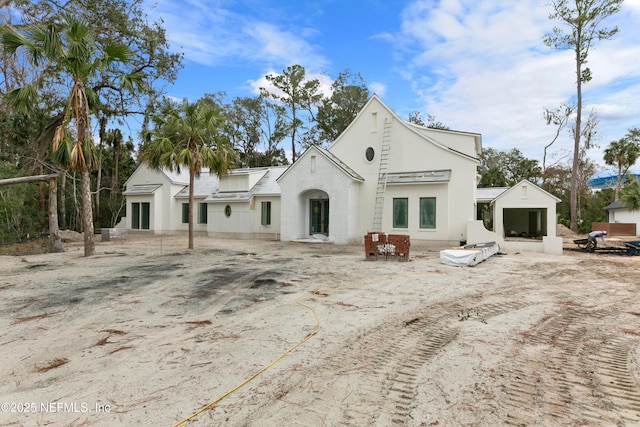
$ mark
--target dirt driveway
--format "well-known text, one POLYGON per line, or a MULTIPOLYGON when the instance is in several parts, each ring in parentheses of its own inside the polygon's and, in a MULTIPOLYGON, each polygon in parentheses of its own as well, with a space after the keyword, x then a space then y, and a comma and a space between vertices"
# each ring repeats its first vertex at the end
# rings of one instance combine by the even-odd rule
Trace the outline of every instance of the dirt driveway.
POLYGON ((0 258, 0 426, 36 426, 190 425, 204 426, 388 426, 499 426, 503 425, 640 426, 640 257, 567 252, 562 256, 520 253, 495 256, 471 269, 440 265, 438 249, 412 247, 411 262, 365 261, 363 247, 197 238, 195 251, 186 251, 186 238, 165 236, 99 243, 96 257, 84 258, 80 246, 71 244, 65 253, 0 258))

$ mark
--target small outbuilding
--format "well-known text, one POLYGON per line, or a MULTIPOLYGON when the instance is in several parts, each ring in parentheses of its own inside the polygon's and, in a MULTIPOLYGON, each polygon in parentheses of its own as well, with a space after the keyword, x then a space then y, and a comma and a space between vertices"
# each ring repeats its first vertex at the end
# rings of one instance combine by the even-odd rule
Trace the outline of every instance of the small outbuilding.
POLYGON ((467 231, 468 243, 472 244, 490 241, 498 243, 505 251, 524 251, 562 254, 562 238, 556 235, 557 226, 556 205, 561 200, 529 181, 524 180, 509 188, 498 188, 478 189, 478 204, 488 204, 485 208, 477 211, 490 212, 490 221, 480 219, 469 223, 467 231), (492 230, 485 229, 485 223, 491 224, 492 230))

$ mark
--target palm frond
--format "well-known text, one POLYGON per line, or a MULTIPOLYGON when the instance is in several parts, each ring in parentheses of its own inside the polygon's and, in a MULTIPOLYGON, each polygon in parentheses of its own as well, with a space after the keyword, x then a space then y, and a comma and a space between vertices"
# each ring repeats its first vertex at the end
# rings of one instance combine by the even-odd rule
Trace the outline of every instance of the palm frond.
POLYGON ((97 148, 93 142, 91 138, 85 138, 85 139, 82 145, 83 157, 84 158, 86 167, 90 168, 90 169, 94 167, 97 163, 98 156, 98 152, 97 148))
POLYGON ((71 161, 72 141, 68 138, 63 138, 60 142, 53 150, 51 154, 52 160, 57 164, 65 168, 69 168, 71 161))
POLYGON ((112 62, 118 62, 125 63, 129 62, 132 56, 131 50, 127 46, 120 44, 110 44, 103 47, 103 55, 102 60, 105 66, 106 65, 112 62))
POLYGON ((26 37, 15 30, 15 28, 8 26, 2 26, 0 29, 1 38, 0 39, 2 43, 4 51, 13 56, 20 47, 25 47, 31 43, 26 37))
POLYGON ((102 104, 98 95, 92 88, 88 87, 84 87, 84 96, 86 103, 86 107, 88 111, 96 111, 102 104))
POLYGON ((55 153, 58 150, 60 143, 64 141, 66 133, 65 130, 65 125, 63 122, 63 124, 59 126, 55 129, 52 144, 52 148, 55 153))
POLYGON ((142 76, 136 73, 132 73, 130 74, 123 74, 120 79, 120 87, 125 89, 133 93, 137 91, 137 90, 141 90, 145 88, 146 83, 142 76))
POLYGON ((72 144, 71 154, 70 158, 69 167, 72 170, 80 171, 84 170, 87 166, 84 156, 83 145, 80 140, 76 140, 72 144))
POLYGON ((629 209, 633 211, 640 209, 640 180, 634 177, 630 176, 628 184, 621 190, 620 195, 620 199, 621 203, 629 209))
POLYGON ((33 84, 28 84, 12 90, 5 94, 5 101, 15 110, 21 112, 29 113, 33 111, 39 100, 37 90, 33 84))

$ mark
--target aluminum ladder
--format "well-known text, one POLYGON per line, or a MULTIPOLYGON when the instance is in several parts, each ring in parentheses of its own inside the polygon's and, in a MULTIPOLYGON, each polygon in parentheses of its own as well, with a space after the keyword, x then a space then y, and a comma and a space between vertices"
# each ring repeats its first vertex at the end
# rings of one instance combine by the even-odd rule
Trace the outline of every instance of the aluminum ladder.
POLYGON ((384 203, 387 181, 387 170, 389 157, 391 137, 391 130, 393 122, 393 118, 385 118, 382 142, 380 154, 380 161, 378 175, 378 179, 375 200, 372 231, 382 232, 382 223, 384 208, 384 203))

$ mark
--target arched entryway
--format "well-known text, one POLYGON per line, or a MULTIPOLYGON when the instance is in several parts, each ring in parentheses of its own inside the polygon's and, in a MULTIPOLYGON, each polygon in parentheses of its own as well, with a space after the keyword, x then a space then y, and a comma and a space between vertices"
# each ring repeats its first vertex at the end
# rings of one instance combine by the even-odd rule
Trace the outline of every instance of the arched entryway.
POLYGON ((321 190, 308 190, 301 195, 301 203, 306 213, 306 234, 311 235, 320 234, 328 236, 330 231, 330 202, 329 195, 325 192, 321 190))

